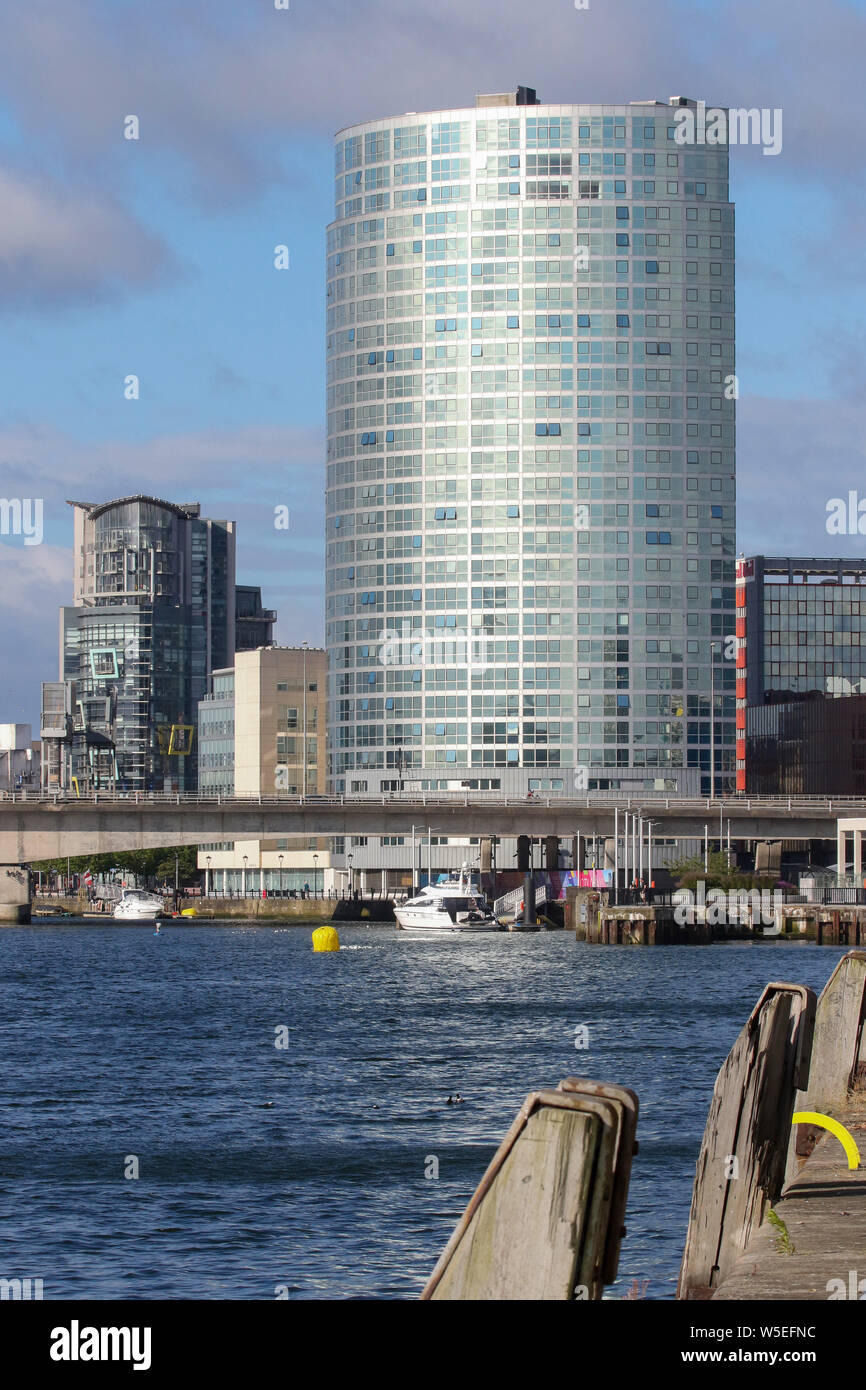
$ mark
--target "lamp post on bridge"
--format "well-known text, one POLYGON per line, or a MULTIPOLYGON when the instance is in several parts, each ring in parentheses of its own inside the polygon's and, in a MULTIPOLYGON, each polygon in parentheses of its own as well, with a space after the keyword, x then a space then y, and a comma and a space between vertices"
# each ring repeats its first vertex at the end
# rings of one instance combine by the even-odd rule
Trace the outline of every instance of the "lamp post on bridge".
POLYGON ((712 640, 710 644, 711 666, 710 674, 711 680, 710 693, 710 800, 714 800, 715 794, 715 712, 714 708, 715 702, 715 650, 720 644, 712 640))
POLYGON ((305 640, 302 644, 303 654, 302 693, 303 705, 302 728, 303 749, 302 756, 302 798, 306 798, 307 792, 307 692, 306 669, 306 657, 309 643, 305 640))

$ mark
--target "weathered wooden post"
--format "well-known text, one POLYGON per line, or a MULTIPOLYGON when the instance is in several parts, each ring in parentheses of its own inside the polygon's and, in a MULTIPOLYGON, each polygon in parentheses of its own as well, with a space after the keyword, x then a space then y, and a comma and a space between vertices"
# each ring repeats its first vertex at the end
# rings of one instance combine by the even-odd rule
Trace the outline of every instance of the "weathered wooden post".
POLYGON ((569 1077, 555 1090, 531 1092, 489 1166, 437 1264, 421 1297, 425 1300, 600 1300, 604 1285, 616 1276, 638 1112, 637 1096, 628 1089, 569 1077))
MULTIPOLYGON (((849 1108, 851 1092, 866 1091, 866 951, 851 951, 840 960, 818 1000, 816 1012, 808 1085, 801 1088, 796 1097, 795 1110, 822 1114, 841 1121, 849 1108)), ((786 1180, 791 1182, 813 1150, 822 1131, 810 1124, 799 1124, 790 1135, 786 1180)))
POLYGON ((814 991, 795 984, 769 983, 733 1047, 716 1081, 696 1172, 691 1211, 677 1294, 678 1299, 709 1298, 743 1251, 753 1231, 761 1224, 766 1207, 775 1203, 782 1190, 796 1091, 807 1087, 816 1002, 814 991))

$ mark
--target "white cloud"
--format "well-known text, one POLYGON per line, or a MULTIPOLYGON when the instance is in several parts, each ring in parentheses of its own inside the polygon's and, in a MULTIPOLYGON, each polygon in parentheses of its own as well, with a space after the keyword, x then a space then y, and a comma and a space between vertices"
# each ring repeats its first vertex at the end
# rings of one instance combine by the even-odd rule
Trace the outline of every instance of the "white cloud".
POLYGON ((825 177, 828 170, 848 171, 859 154, 864 14, 841 0, 824 0, 818 24, 813 0, 736 0, 723 6, 619 0, 577 12, 570 0, 472 0, 319 0, 284 11, 213 0, 204 8, 179 0, 118 8, 114 0, 70 0, 50 11, 0 0, 0 13, 7 12, 0 75, 23 124, 53 136, 62 121, 65 155, 76 161, 102 160, 121 179, 132 155, 121 136, 123 115, 138 114, 142 127, 134 158, 171 150, 194 171, 194 187, 204 198, 227 196, 282 178, 279 145, 294 126, 326 134, 342 125, 399 112, 473 105, 476 91, 513 90, 520 81, 536 87, 545 101, 624 101, 682 93, 732 105, 784 108, 784 151, 780 163, 825 177))
POLYGON ((45 179, 26 176, 10 168, 0 168, 0 205, 4 211, 0 223, 0 307, 39 306, 106 296, 124 286, 153 284, 162 281, 172 269, 171 257, 161 241, 147 232, 116 203, 102 195, 67 189, 45 179))

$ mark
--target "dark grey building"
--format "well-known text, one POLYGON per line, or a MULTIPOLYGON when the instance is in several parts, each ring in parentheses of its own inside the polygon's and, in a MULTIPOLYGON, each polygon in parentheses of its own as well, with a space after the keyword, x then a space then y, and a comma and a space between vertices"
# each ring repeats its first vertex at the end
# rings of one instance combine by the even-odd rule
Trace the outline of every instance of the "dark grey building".
POLYGON ((260 586, 237 585, 235 589, 235 651, 253 650, 273 645, 273 631, 277 616, 276 610, 263 608, 260 586))
POLYGON ((770 794, 816 793, 859 794, 865 787, 859 783, 859 731, 866 691, 866 559, 754 556, 737 561, 737 790, 770 794))
POLYGON ((866 794, 866 694, 839 699, 820 696, 750 707, 747 712, 746 754, 748 792, 757 795, 861 796, 866 794))

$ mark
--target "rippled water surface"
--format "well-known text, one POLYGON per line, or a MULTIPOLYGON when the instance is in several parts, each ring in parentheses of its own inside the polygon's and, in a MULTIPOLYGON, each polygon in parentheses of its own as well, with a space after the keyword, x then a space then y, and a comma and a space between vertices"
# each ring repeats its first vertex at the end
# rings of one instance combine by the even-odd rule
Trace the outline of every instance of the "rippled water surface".
POLYGON ((576 943, 568 933, 418 940, 388 927, 340 926, 341 953, 313 955, 309 928, 218 926, 177 928, 167 923, 157 938, 149 926, 37 925, 0 931, 0 1037, 4 1070, 0 1099, 0 1276, 43 1277, 45 1298, 272 1298, 283 1285, 291 1298, 416 1297, 486 1165, 528 1091, 576 1073, 630 1085, 640 1096, 639 1136, 616 1297, 635 1279, 648 1281, 647 1298, 672 1297, 687 1219, 694 1167, 716 1071, 768 979, 789 979, 820 989, 844 950, 801 946, 736 944, 704 948, 598 948, 576 943), (589 1051, 575 1051, 575 1027, 589 1028, 589 1051), (445 1104, 459 1090, 465 1104, 445 1104), (288 1046, 274 1046, 280 1027, 288 1046))

